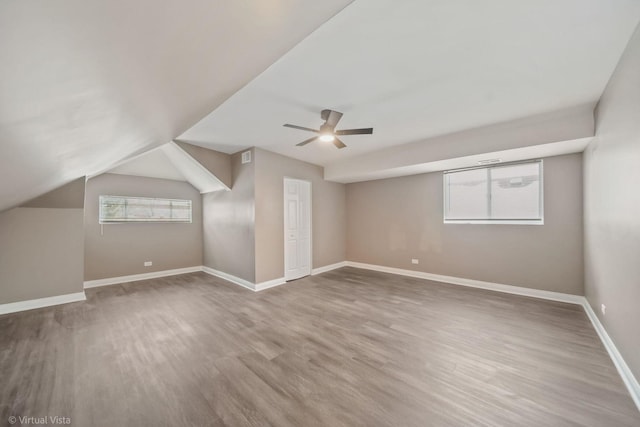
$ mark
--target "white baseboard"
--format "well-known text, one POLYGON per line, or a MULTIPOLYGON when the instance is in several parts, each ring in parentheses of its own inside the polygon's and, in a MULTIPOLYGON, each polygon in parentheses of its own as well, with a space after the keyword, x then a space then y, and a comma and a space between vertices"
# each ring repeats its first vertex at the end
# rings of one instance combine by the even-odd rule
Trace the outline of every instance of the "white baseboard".
POLYGON ((204 266, 203 265, 202 270, 206 273, 223 279, 246 288, 255 292, 261 291, 266 289, 281 285, 286 283, 284 278, 280 278, 258 283, 256 284, 246 280, 230 274, 204 266))
POLYGON ((515 286, 447 276, 390 267, 347 261, 347 266, 419 278, 440 282, 483 289, 500 292, 574 304, 581 305, 585 311, 602 342, 638 409, 640 410, 640 385, 623 358, 585 297, 576 295, 527 288, 515 286))
POLYGON ((260 291, 281 285, 285 284, 286 282, 284 277, 280 278, 279 278, 259 283, 254 285, 255 287, 254 291, 255 290, 256 292, 260 291))
POLYGON ((255 284, 251 282, 241 278, 235 276, 209 267, 203 266, 202 271, 213 276, 217 277, 241 286, 251 290, 255 292, 255 284))
POLYGON ((319 274, 347 266, 347 262, 345 261, 341 261, 343 262, 340 262, 312 269, 311 275, 315 275, 319 274))
POLYGON ((169 276, 189 273, 203 271, 203 266, 194 266, 191 267, 145 273, 123 276, 101 279, 86 281, 84 283, 84 289, 117 284, 138 281, 169 276))
POLYGON ((614 364, 620 375, 638 409, 640 410, 640 385, 638 381, 635 377, 632 372, 608 334, 586 298, 584 298, 583 307, 614 364))
POLYGON ((494 291, 550 300, 582 305, 584 297, 576 295, 528 288, 469 279, 435 274, 411 270, 347 261, 346 265, 352 267, 383 272, 424 279, 434 281, 494 291))
MULTIPOLYGON (((255 284, 251 282, 221 271, 207 267, 203 267, 202 271, 212 275, 226 280, 239 285, 256 292, 262 291, 274 287, 286 284, 285 278, 283 277, 255 284)), ((312 270, 311 274, 315 275, 343 267, 347 265, 345 261, 317 268, 312 270)))
POLYGON ((35 309, 74 302, 85 301, 86 297, 84 291, 81 292, 56 296, 9 303, 0 305, 0 315, 35 309))

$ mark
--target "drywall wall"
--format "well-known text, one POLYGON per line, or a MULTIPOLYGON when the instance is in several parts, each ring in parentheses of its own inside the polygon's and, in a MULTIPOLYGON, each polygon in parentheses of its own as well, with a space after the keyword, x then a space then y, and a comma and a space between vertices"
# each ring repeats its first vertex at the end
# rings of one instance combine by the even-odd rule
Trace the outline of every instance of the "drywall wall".
POLYGON ((182 268, 202 265, 203 249, 201 196, 193 186, 185 182, 154 178, 114 174, 104 174, 87 180, 85 206, 85 281, 182 268), (192 223, 136 223, 99 225, 99 195, 133 196, 184 199, 192 200, 192 223), (143 266, 145 261, 152 261, 154 265, 147 267, 143 266))
POLYGON ((83 209, 31 208, 15 208, 0 214, 0 304, 75 293, 83 291, 83 209))
POLYGON ((21 207, 42 208, 70 208, 83 209, 84 205, 85 183, 85 177, 81 177, 48 193, 24 203, 21 207))
POLYGON ((241 164, 241 153, 237 153, 231 156, 231 164, 232 182, 231 191, 218 191, 202 195, 203 214, 204 250, 204 266, 241 278, 251 282, 255 282, 255 238, 254 234, 255 214, 254 204, 255 194, 255 162, 241 164))
POLYGON ((314 165, 261 149, 255 149, 255 176, 256 184, 255 197, 256 221, 255 225, 256 251, 256 283, 284 277, 284 178, 287 177, 311 181, 312 190, 312 269, 344 261, 346 254, 346 194, 344 185, 323 180, 324 171, 322 167, 314 165))
POLYGON ((584 180, 585 198, 584 202, 585 278, 586 297, 635 376, 640 379, 640 334, 637 329, 640 324, 640 230, 640 165, 640 29, 637 29, 607 87, 596 110, 596 136, 584 152, 584 180), (601 314, 601 303, 606 305, 606 315, 601 314))
POLYGON ((544 187, 545 225, 511 225, 443 224, 443 193, 442 172, 347 184, 347 260, 352 261, 485 281, 574 294, 583 295, 582 218, 582 173, 581 154, 572 154, 544 159, 544 187), (418 266, 411 263, 412 257, 419 260, 418 266))
POLYGON ((84 250, 83 221, 84 179, 83 177, 29 202, 23 206, 0 213, 0 304, 15 302, 82 292, 83 286, 84 250))

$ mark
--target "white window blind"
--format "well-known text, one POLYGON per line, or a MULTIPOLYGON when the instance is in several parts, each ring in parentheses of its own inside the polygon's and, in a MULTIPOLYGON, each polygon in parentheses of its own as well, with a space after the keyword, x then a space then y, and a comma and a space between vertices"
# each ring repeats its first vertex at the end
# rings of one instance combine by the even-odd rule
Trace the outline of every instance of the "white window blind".
POLYGON ((444 177, 444 222, 449 223, 500 223, 543 224, 542 161, 538 160, 531 162, 501 165, 445 172, 444 177))
POLYGON ((108 223, 145 222, 157 222, 192 223, 192 200, 152 198, 121 196, 115 196, 101 195, 99 198, 99 223, 103 224, 108 223))

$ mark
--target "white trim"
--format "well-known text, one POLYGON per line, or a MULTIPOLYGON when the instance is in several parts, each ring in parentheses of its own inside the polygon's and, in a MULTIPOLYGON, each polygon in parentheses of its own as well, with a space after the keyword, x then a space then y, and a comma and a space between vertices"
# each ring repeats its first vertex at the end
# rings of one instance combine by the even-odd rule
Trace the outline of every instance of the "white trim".
POLYGON ((284 277, 283 277, 275 279, 259 283, 254 285, 255 287, 255 291, 257 292, 274 287, 285 284, 286 282, 284 277))
POLYGON ((640 410, 640 384, 633 374, 597 316, 587 299, 584 297, 583 307, 614 364, 638 409, 640 410))
POLYGON ((86 297, 84 291, 80 292, 55 296, 29 300, 10 303, 0 305, 0 315, 35 309, 74 302, 85 301, 86 297))
POLYGON ((259 283, 256 284, 247 280, 238 277, 209 267, 203 266, 202 269, 205 273, 218 277, 235 284, 243 287, 252 291, 257 292, 277 286, 281 285, 286 283, 284 278, 279 278, 259 283))
POLYGON ((101 279, 86 281, 84 283, 84 289, 130 282, 150 279, 176 275, 189 273, 203 271, 203 266, 194 266, 191 267, 145 273, 101 279))
POLYGON ((444 224, 470 224, 493 225, 544 225, 544 219, 522 220, 481 220, 447 219, 449 220, 444 220, 444 224))
POLYGON ((202 266, 202 271, 206 273, 223 279, 248 289, 255 291, 255 284, 251 282, 241 278, 232 275, 206 266, 202 266))
POLYGON ((584 297, 582 296, 550 291, 540 290, 516 286, 448 276, 416 271, 363 263, 347 261, 346 265, 352 267, 365 269, 389 273, 441 282, 470 287, 537 298, 563 302, 582 305, 584 297))
MULTIPOLYGON (((251 290, 255 292, 259 292, 270 288, 286 284, 287 282, 284 277, 273 279, 255 284, 251 282, 221 271, 204 266, 203 265, 202 271, 212 275, 223 279, 251 290)), ((310 275, 315 275, 339 268, 347 266, 347 261, 341 262, 321 267, 312 270, 310 275)))
POLYGON ((324 266, 312 269, 311 275, 315 275, 319 274, 347 266, 347 261, 343 261, 341 262, 340 262, 324 266))

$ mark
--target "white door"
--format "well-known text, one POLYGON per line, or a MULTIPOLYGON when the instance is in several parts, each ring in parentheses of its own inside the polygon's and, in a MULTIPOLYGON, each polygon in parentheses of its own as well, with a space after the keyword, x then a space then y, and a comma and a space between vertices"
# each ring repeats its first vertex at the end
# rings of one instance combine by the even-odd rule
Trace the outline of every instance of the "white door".
POLYGON ((306 181, 284 178, 284 213, 285 245, 285 281, 294 280, 311 274, 311 183, 306 181))

